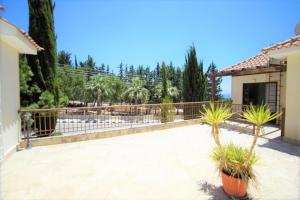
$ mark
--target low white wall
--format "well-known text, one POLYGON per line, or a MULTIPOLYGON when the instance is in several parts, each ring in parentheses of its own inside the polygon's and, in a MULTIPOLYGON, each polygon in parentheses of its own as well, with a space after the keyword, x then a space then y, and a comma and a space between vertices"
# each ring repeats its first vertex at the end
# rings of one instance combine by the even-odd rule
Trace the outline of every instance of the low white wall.
POLYGON ((0 40, 0 143, 0 159, 15 148, 19 141, 20 133, 20 120, 18 114, 19 107, 20 103, 19 84, 19 55, 18 51, 7 44, 3 41, 0 40))

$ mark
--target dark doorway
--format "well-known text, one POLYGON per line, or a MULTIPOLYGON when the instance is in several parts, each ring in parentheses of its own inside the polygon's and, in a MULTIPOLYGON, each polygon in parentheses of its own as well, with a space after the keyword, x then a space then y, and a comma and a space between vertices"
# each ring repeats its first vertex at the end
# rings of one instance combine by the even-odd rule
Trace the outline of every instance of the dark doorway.
POLYGON ((256 105, 260 105, 264 104, 268 105, 272 113, 276 112, 277 110, 277 83, 275 82, 268 82, 264 83, 247 83, 243 84, 243 104, 245 105, 249 105, 251 104, 256 105))

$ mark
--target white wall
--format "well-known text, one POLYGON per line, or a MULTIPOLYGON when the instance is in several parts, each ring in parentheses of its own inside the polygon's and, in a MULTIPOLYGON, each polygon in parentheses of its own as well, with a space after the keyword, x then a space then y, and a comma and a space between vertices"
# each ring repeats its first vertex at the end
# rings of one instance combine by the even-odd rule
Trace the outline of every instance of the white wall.
POLYGON ((2 147, 0 154, 0 159, 4 154, 4 156, 16 147, 17 143, 19 142, 20 130, 20 120, 18 114, 19 107, 20 103, 19 86, 19 55, 18 51, 7 44, 2 40, 0 40, 0 125, 0 143, 0 148, 2 147))
POLYGON ((287 140, 300 144, 300 53, 296 53, 298 54, 292 54, 288 55, 287 60, 287 78, 286 101, 286 108, 285 129, 285 134, 284 138, 287 140))

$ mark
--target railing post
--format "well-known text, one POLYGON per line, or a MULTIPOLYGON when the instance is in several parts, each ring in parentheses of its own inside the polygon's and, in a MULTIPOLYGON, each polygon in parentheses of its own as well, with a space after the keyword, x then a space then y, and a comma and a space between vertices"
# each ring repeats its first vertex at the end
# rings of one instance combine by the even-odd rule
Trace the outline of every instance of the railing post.
POLYGON ((25 124, 27 135, 26 137, 27 141, 26 145, 26 149, 31 149, 32 147, 32 143, 31 145, 30 141, 31 125, 33 121, 31 118, 32 114, 30 112, 26 112, 24 115, 25 124))
POLYGON ((281 138, 283 138, 285 133, 284 130, 285 132, 285 109, 283 106, 282 110, 281 121, 281 138))

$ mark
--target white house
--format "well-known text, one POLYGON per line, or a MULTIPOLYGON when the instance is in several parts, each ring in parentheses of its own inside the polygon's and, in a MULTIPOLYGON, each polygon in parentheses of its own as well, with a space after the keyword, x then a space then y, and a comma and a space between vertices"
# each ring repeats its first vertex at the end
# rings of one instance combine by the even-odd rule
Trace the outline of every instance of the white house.
POLYGON ((37 54, 37 51, 43 50, 43 48, 39 47, 26 33, 6 20, 0 16, 0 161, 7 155, 11 152, 15 151, 17 145, 20 139, 20 120, 18 115, 18 111, 20 108, 20 101, 19 78, 19 54, 37 54))
POLYGON ((256 105, 263 104, 267 104, 270 108, 272 112, 281 111, 285 111, 282 120, 282 135, 284 140, 294 143, 300 144, 300 23, 296 28, 296 36, 262 49, 261 53, 237 64, 231 66, 220 71, 216 76, 232 76, 232 83, 231 92, 233 104, 247 105, 252 104, 256 105))

